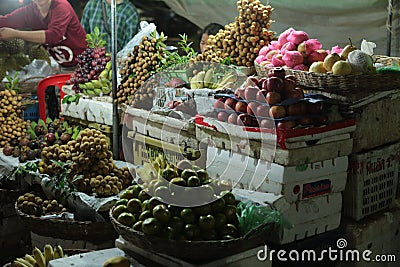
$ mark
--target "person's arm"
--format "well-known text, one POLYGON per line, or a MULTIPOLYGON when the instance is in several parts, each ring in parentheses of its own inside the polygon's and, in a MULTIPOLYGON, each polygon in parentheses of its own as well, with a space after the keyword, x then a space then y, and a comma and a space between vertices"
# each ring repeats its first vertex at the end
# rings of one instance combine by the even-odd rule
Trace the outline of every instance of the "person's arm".
POLYGON ((16 30, 14 29, 4 27, 6 28, 0 28, 0 40, 7 40, 15 38, 19 38, 24 40, 27 41, 42 44, 44 44, 46 40, 45 34, 45 30, 29 31, 16 30))

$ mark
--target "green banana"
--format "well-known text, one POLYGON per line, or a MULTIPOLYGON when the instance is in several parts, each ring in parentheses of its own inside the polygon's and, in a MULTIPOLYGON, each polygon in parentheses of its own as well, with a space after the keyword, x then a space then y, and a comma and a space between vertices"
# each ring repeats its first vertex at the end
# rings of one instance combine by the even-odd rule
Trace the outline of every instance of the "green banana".
POLYGON ((93 89, 97 88, 101 88, 102 86, 102 81, 100 80, 93 80, 89 83, 93 84, 94 88, 93 89))
POLYGON ((110 69, 108 73, 108 80, 110 80, 111 82, 112 78, 112 69, 110 69))
POLYGON ((102 96, 103 95, 103 91, 100 89, 94 89, 94 94, 97 96, 102 96))
POLYGON ((34 259, 35 259, 38 266, 39 267, 46 267, 46 261, 44 256, 41 250, 36 247, 33 250, 32 254, 33 254, 34 259))
POLYGON ((109 74, 109 70, 107 69, 105 69, 100 73, 99 78, 100 79, 107 79, 109 74))
POLYGON ((110 61, 108 61, 105 67, 106 70, 110 70, 112 67, 112 62, 110 61))
POLYGON ((91 90, 93 90, 95 87, 93 83, 92 82, 92 81, 85 83, 86 89, 91 90))
POLYGON ((106 87, 102 87, 101 90, 103 94, 107 95, 111 93, 111 88, 107 86, 106 87))
POLYGON ((80 89, 85 90, 87 87, 87 85, 85 84, 80 84, 78 85, 80 89))

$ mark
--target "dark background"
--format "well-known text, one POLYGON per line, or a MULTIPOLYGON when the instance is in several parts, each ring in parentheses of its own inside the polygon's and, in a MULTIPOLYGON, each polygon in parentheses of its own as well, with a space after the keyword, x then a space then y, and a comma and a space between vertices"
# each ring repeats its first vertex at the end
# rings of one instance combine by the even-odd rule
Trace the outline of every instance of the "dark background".
MULTIPOLYGON (((180 39, 178 35, 184 33, 188 35, 189 39, 193 43, 192 47, 199 51, 199 44, 201 29, 184 18, 178 15, 166 5, 163 1, 157 0, 130 0, 137 8, 140 14, 141 21, 142 20, 155 23, 158 32, 163 32, 168 37, 167 44, 176 46, 176 42, 180 39)), ((0 15, 4 15, 21 6, 31 3, 31 0, 0 0, 0 15)), ((81 17, 84 6, 88 0, 68 0, 75 10, 79 18, 81 17)))

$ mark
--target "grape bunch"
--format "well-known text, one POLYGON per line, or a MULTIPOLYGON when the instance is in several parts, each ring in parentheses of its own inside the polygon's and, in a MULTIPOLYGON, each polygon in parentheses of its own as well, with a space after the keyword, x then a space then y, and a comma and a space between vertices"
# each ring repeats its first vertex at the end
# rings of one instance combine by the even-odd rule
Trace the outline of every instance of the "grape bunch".
POLYGON ((69 81, 67 81, 67 85, 73 85, 73 90, 76 92, 80 92, 79 84, 83 84, 88 82, 92 80, 98 80, 101 73, 106 67, 107 63, 111 60, 111 56, 107 52, 105 48, 105 41, 101 40, 104 34, 100 34, 96 29, 93 33, 87 35, 86 39, 88 46, 82 53, 77 56, 77 66, 74 72, 71 76, 69 81))

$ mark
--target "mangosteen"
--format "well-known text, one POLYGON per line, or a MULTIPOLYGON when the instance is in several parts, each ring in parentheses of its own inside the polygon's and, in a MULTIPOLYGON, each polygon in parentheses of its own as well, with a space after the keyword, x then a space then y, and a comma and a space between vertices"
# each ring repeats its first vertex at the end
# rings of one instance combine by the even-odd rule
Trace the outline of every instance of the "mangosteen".
POLYGON ((27 153, 21 153, 18 158, 20 163, 23 163, 27 161, 28 159, 27 153))
POLYGON ((62 135, 64 130, 63 131, 62 127, 60 127, 56 129, 56 133, 60 136, 62 135))
POLYGON ((28 147, 33 150, 38 148, 38 142, 36 140, 32 140, 28 143, 28 147))
POLYGON ((21 153, 20 149, 17 147, 15 147, 12 152, 12 156, 15 157, 19 157, 21 153))
POLYGON ((30 141, 31 140, 27 137, 22 137, 19 141, 19 147, 21 147, 28 146, 28 145, 30 141))
POLYGON ((68 143, 71 139, 71 135, 67 133, 62 133, 60 137, 60 139, 63 143, 64 144, 68 143))
POLYGON ((15 147, 18 146, 19 142, 17 138, 12 138, 14 139, 11 139, 9 143, 11 147, 15 147))
POLYGON ((40 159, 41 157, 41 152, 42 152, 41 148, 38 148, 34 150, 35 155, 35 159, 36 158, 40 159))
POLYGON ((46 140, 48 144, 53 144, 55 142, 56 138, 55 134, 53 133, 48 133, 45 135, 46 139, 46 140))
POLYGON ((45 127, 43 125, 39 124, 37 125, 36 125, 34 129, 36 136, 44 135, 45 133, 45 127))
POLYGON ((36 157, 36 155, 34 151, 32 150, 27 151, 26 153, 20 154, 23 155, 25 154, 28 160, 34 160, 36 157))
POLYGON ((3 151, 4 155, 9 156, 11 156, 13 152, 13 150, 14 148, 10 146, 7 146, 3 148, 3 151))

